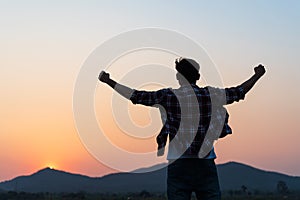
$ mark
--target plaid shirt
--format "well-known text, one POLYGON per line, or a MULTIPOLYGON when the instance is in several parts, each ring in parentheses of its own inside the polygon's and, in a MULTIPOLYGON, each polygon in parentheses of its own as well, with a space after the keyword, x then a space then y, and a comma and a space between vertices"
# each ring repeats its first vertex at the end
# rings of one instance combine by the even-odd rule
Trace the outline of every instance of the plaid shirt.
MULTIPOLYGON (((229 115, 223 105, 230 104, 236 101, 243 99, 245 95, 241 86, 222 89, 210 87, 201 88, 194 84, 190 85, 182 86, 180 88, 176 89, 167 88, 156 91, 141 91, 135 90, 130 99, 135 104, 141 104, 147 106, 159 107, 163 123, 163 126, 159 134, 156 139, 158 146, 158 156, 163 155, 168 136, 169 136, 169 146, 168 159, 198 157, 201 146, 203 143, 210 142, 205 140, 205 136, 210 132, 219 138, 232 133, 230 126, 228 124, 228 119, 229 115)), ((205 144, 209 146, 214 144, 205 144)))

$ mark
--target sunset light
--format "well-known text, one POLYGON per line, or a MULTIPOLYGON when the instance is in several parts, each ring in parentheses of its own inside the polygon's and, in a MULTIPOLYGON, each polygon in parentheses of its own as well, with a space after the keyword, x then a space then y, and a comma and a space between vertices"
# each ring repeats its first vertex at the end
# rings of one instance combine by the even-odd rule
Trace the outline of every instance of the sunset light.
MULTIPOLYGON (((300 176, 300 128, 299 124, 300 102, 299 78, 300 68, 299 54, 300 50, 300 1, 229 1, 153 1, 111 1, 44 1, 30 1, 1 1, 0 6, 0 23, 1 27, 0 50, 0 89, 1 93, 0 114, 0 182, 12 179, 18 176, 27 175, 46 168, 98 177, 122 170, 110 166, 90 152, 91 148, 83 142, 82 138, 92 132, 89 125, 85 131, 79 133, 74 118, 74 89, 82 67, 91 53, 104 43, 109 50, 123 51, 123 45, 108 46, 106 41, 124 32, 152 27, 177 32, 194 41, 205 50, 215 65, 225 87, 237 86, 254 74, 253 68, 261 62, 266 68, 266 75, 240 102, 226 107, 230 116, 229 121, 233 134, 216 142, 215 149, 217 155, 216 164, 232 161, 243 163, 265 170, 300 176)), ((104 135, 114 149, 134 155, 151 153, 157 150, 156 138, 162 126, 160 115, 158 108, 143 107, 139 105, 134 105, 105 84, 98 82, 98 72, 77 88, 82 88, 90 81, 94 85, 90 90, 95 100, 88 105, 104 135), (135 123, 130 124, 126 121, 132 119, 135 123)), ((114 80, 129 87, 135 87, 135 83, 162 77, 178 84, 174 62, 179 56, 165 50, 160 52, 153 48, 146 51, 129 51, 112 59, 101 55, 96 58, 109 62, 109 66, 102 66, 114 80), (145 73, 141 70, 140 77, 135 75, 134 67, 147 65, 169 66, 170 73, 161 73, 152 69, 152 73, 145 73)), ((102 152, 111 163, 125 167, 138 162, 105 149, 104 140, 91 140, 90 147, 104 147, 102 152)), ((199 60, 201 77, 197 84, 202 87, 212 84, 209 80, 210 69, 207 60, 199 60)), ((87 123, 91 117, 84 112, 77 112, 87 123)), ((127 45, 143 37, 133 38, 119 43, 127 45)), ((170 82, 167 86, 156 83, 153 88, 173 87, 170 82)), ((168 42, 175 46, 176 42, 168 37, 168 42)), ((153 35, 147 35, 147 39, 154 39, 153 35)), ((90 71, 84 70, 83 77, 90 71)), ((191 55, 179 55, 187 58, 191 55)))
POLYGON ((49 167, 50 169, 54 169, 56 168, 52 165, 50 165, 49 167))

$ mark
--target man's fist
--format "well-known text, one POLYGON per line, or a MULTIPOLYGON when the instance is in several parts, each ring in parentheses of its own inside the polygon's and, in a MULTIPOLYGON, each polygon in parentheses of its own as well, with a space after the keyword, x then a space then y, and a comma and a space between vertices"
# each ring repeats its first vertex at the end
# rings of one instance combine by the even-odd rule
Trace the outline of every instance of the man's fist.
POLYGON ((260 75, 258 76, 263 76, 264 75, 266 71, 263 65, 259 64, 261 65, 258 65, 258 66, 254 68, 255 74, 260 75))
POLYGON ((110 78, 110 77, 109 73, 107 73, 104 71, 102 71, 99 75, 98 79, 103 82, 106 83, 107 83, 107 82, 110 78))

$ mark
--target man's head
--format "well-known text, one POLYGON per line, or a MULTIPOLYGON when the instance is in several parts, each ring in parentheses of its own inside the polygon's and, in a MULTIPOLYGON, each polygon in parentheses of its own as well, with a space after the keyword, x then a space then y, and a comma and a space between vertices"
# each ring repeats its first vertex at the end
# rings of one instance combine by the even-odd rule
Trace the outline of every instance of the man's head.
POLYGON ((191 84, 195 84, 197 80, 201 79, 200 78, 200 72, 199 74, 200 66, 196 61, 195 61, 191 59, 187 58, 180 58, 175 60, 175 67, 178 73, 176 76, 180 84, 182 84, 187 81, 191 84), (187 80, 182 80, 185 79, 187 80), (181 77, 182 76, 184 77, 181 77))

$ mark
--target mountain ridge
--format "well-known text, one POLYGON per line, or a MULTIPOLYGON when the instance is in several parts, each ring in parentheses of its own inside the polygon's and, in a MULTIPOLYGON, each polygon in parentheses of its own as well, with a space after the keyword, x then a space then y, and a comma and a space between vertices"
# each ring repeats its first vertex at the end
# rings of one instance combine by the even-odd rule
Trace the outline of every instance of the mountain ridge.
MULTIPOLYGON (((106 193, 139 192, 143 190, 146 190, 150 192, 166 192, 166 167, 159 169, 159 170, 142 173, 123 172, 110 174, 99 177, 90 177, 85 175, 72 173, 47 167, 36 172, 26 176, 19 176, 10 180, 0 182, 0 191, 10 191, 39 192, 51 192, 55 193, 64 192, 75 192, 84 191, 90 193, 106 193)), ((283 181, 286 183, 290 190, 300 190, 300 177, 287 175, 281 173, 259 169, 248 165, 232 161, 217 165, 219 176, 221 190, 225 191, 230 190, 239 190, 243 184, 250 190, 275 191, 278 181, 283 181)), ((145 168, 137 169, 132 172, 150 171, 148 170, 159 168, 163 166, 167 166, 167 163, 160 164, 145 168)))

